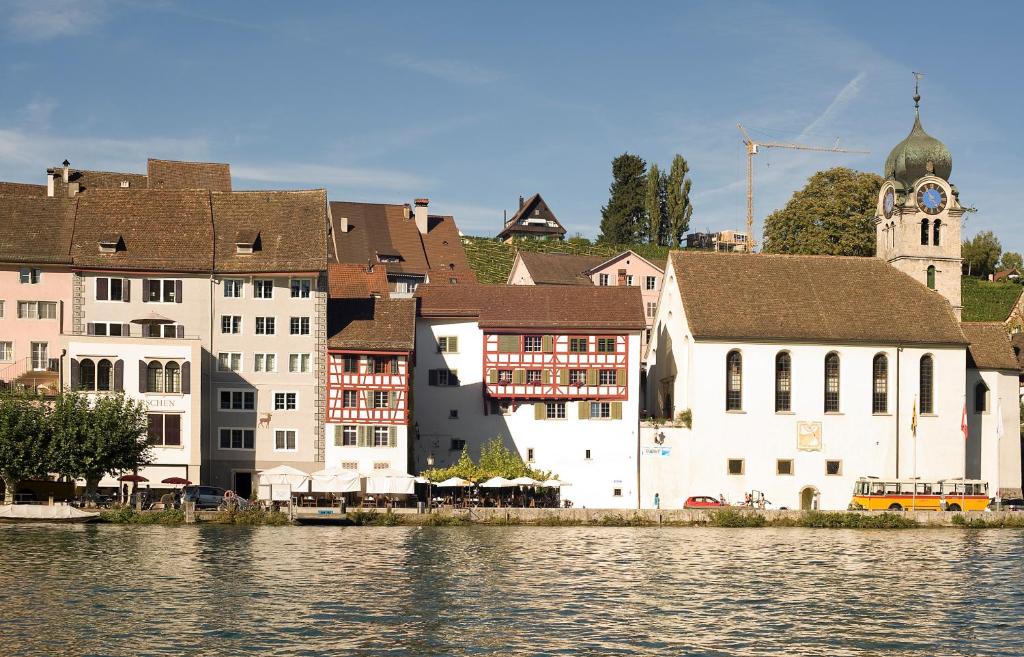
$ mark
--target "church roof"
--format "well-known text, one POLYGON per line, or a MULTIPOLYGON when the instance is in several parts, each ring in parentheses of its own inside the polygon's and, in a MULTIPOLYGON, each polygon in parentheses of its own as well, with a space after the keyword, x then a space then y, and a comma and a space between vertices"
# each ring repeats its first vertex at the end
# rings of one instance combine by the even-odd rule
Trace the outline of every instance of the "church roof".
POLYGON ((961 327, 970 344, 968 350, 968 367, 979 369, 1001 369, 1016 370, 1020 369, 1020 365, 1012 347, 1011 339, 1002 322, 962 322, 961 327))
POLYGON ((886 160, 884 168, 885 177, 899 181, 908 188, 920 178, 931 173, 948 181, 951 173, 952 165, 951 153, 944 143, 925 132, 921 124, 919 113, 915 108, 915 120, 909 135, 893 148, 886 160))
POLYGON ((673 251, 670 258, 687 321, 695 339, 770 340, 840 344, 844 343, 964 345, 967 341, 947 299, 878 258, 673 251))

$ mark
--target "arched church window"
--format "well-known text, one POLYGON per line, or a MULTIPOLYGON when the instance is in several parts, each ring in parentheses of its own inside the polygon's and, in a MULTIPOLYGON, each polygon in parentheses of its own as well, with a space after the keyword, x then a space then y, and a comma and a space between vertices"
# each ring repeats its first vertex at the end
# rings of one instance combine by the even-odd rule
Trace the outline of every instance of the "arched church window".
POLYGON ((791 357, 788 352, 782 351, 776 355, 775 372, 775 408, 776 412, 787 412, 791 411, 791 382, 792 376, 791 361, 791 357))
POLYGON ((727 355, 726 403, 726 411, 735 411, 742 410, 742 356, 738 350, 732 350, 727 355))
POLYGON ((920 412, 923 414, 930 414, 934 413, 934 367, 932 355, 927 354, 921 357, 920 364, 919 386, 920 390, 920 412))
POLYGON ((929 289, 935 289, 936 285, 935 277, 936 273, 936 269, 934 265, 930 265, 927 269, 927 285, 929 289))
POLYGON ((936 219, 933 224, 932 233, 932 243, 935 247, 940 245, 940 238, 941 220, 936 219))
POLYGON ((824 391, 824 412, 829 413, 835 413, 839 412, 840 388, 840 359, 838 353, 832 352, 826 355, 824 363, 825 382, 824 391))
POLYGON ((876 414, 883 414, 887 413, 888 380, 888 364, 886 355, 880 353, 875 356, 873 360, 873 380, 872 403, 872 412, 876 414))
POLYGON ((983 413, 987 411, 988 392, 988 388, 983 381, 979 381, 975 388, 975 413, 983 413))
POLYGON ((927 219, 921 219, 921 245, 928 245, 929 233, 929 223, 927 219))

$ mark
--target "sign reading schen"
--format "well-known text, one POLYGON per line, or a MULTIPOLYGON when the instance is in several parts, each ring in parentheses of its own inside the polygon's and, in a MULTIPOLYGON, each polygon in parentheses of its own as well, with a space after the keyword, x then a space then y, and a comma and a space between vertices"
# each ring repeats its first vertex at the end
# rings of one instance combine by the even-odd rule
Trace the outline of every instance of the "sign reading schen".
POLYGON ((671 455, 671 447, 642 447, 642 456, 655 456, 666 457, 671 455))

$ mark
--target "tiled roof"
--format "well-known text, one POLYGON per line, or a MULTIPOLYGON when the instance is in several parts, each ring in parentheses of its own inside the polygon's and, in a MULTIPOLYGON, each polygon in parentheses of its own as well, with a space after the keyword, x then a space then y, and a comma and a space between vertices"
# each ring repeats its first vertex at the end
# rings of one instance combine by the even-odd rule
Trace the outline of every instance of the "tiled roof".
POLYGON ((583 273, 608 260, 608 257, 552 253, 546 253, 527 251, 518 251, 518 255, 529 272, 535 284, 574 285, 593 285, 592 279, 583 273))
POLYGON ((0 262, 14 263, 67 264, 71 262, 70 253, 75 217, 76 200, 33 196, 0 196, 0 262))
POLYGON ((1020 333, 1010 335, 1011 347, 1017 359, 1019 367, 1024 372, 1024 334, 1020 333))
POLYGON ((42 185, 31 184, 12 182, 6 182, 0 181, 0 195, 20 196, 47 197, 47 185, 42 185))
POLYGON ((331 300, 328 304, 328 348, 374 351, 399 351, 410 352, 414 349, 415 331, 416 303, 414 299, 355 299, 331 300))
POLYGON ((375 265, 370 272, 365 265, 341 263, 330 263, 328 267, 328 276, 329 298, 334 299, 366 299, 375 294, 385 298, 389 296, 388 282, 386 276, 386 269, 384 265, 375 265))
POLYGON ((504 239, 513 233, 534 233, 564 236, 566 231, 539 193, 535 193, 523 202, 516 212, 506 223, 498 235, 498 239, 504 239), (523 224, 519 222, 528 217, 535 206, 542 202, 550 215, 551 220, 555 222, 556 226, 533 224, 523 224))
POLYGON ((430 216, 428 220, 428 232, 420 236, 432 279, 440 276, 446 281, 453 276, 460 283, 476 283, 475 273, 470 266, 454 218, 450 216, 430 216))
POLYGON ((151 159, 147 163, 148 183, 149 189, 207 189, 213 191, 228 192, 232 190, 230 164, 199 162, 189 162, 151 159))
POLYGON ((645 328, 640 289, 636 287, 610 286, 606 287, 546 286, 431 285, 418 287, 416 296, 420 299, 420 314, 425 317, 476 317, 481 328, 513 329, 641 330, 645 328))
POLYGON ((152 190, 130 191, 96 189, 77 198, 78 209, 71 252, 75 266, 90 268, 115 268, 146 271, 208 272, 212 265, 212 223, 210 193, 202 190, 180 190, 174 191, 152 190), (98 241, 121 235, 125 249, 112 253, 99 253, 98 241))
MULTIPOLYGON (((103 189, 134 190, 146 189, 148 185, 146 175, 133 173, 84 170, 70 169, 69 174, 69 182, 78 182, 80 192, 103 189), (127 181, 129 185, 126 189, 121 185, 127 181)), ((56 172, 58 184, 63 184, 59 168, 56 172)))
POLYGON ((379 256, 396 256, 401 259, 397 262, 386 262, 389 273, 426 275, 430 267, 411 211, 406 219, 404 205, 345 202, 331 202, 330 206, 333 223, 333 238, 338 251, 332 261, 358 264, 379 263, 379 256), (349 230, 343 233, 338 229, 342 217, 348 218, 349 230))
POLYGON ((210 192, 216 236, 216 269, 220 272, 316 272, 325 270, 327 265, 327 199, 325 190, 295 191, 210 192), (258 236, 258 248, 252 253, 238 253, 236 245, 240 235, 254 235, 258 236))
POLYGON ((1019 370, 1020 366, 1013 350, 1011 340, 1002 322, 962 322, 961 327, 970 344, 968 348, 968 367, 979 369, 1000 369, 1019 370))
POLYGON ((675 250, 670 257, 690 330, 696 339, 787 340, 831 343, 862 342, 877 344, 965 344, 965 339, 950 305, 945 298, 876 257, 799 256, 756 254, 728 254, 675 250))

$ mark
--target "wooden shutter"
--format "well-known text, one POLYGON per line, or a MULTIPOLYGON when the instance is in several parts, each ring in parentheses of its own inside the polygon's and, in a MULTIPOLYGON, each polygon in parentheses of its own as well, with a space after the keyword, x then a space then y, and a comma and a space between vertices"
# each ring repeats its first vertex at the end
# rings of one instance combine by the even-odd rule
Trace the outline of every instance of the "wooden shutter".
POLYGON ((130 336, 130 333, 131 325, 127 323, 123 323, 125 324, 121 324, 122 332, 122 336, 130 336))
POLYGON ((598 385, 599 379, 599 371, 596 369, 588 369, 586 377, 587 385, 591 386, 598 385))
POLYGON ((72 389, 77 389, 80 385, 80 362, 76 359, 72 358, 70 361, 70 384, 72 389))
POLYGON ((438 386, 438 370, 434 369, 430 369, 428 372, 428 385, 433 386, 438 386))
POLYGON ((591 416, 590 409, 590 402, 585 400, 577 402, 578 410, 578 418, 582 420, 589 420, 591 416))
POLYGON ((174 281, 175 303, 182 303, 182 289, 183 287, 181 278, 174 281))
POLYGON ((190 394, 190 361, 186 361, 182 363, 180 372, 181 376, 181 390, 182 394, 190 394))
POLYGON ((454 336, 447 338, 447 351, 451 353, 458 353, 458 338, 454 336))
POLYGON ((108 300, 109 279, 105 277, 96 278, 96 300, 101 300, 103 301, 108 300))
POLYGON ((119 359, 114 362, 113 373, 113 391, 124 392, 123 380, 124 374, 124 360, 119 359))
POLYGON ((549 353, 553 352, 553 348, 554 338, 552 335, 542 335, 542 342, 541 351, 545 353, 549 353))
POLYGON ((367 431, 368 427, 365 425, 359 425, 357 428, 357 446, 362 447, 367 447, 367 431))
POLYGON ((90 322, 86 324, 86 334, 89 335, 95 335, 95 324, 91 322, 90 322))
POLYGON ((343 442, 343 425, 334 425, 334 446, 342 446, 343 442))
POLYGON ((512 380, 513 384, 526 384, 526 370, 521 368, 517 368, 513 370, 513 378, 512 380))
POLYGON ((493 368, 488 371, 488 382, 492 384, 498 383, 498 370, 493 368))
POLYGON ((122 279, 122 302, 130 302, 131 279, 122 279))
POLYGON ((611 417, 613 419, 622 419, 622 401, 615 401, 610 403, 611 417))
POLYGON ((150 279, 142 279, 142 302, 148 302, 150 294, 150 279))
POLYGON ((616 369, 616 386, 625 386, 627 381, 626 376, 626 369, 616 369))
POLYGON ((399 361, 397 356, 392 356, 390 364, 390 370, 392 375, 396 375, 399 374, 399 361))
POLYGON ((547 419, 547 412, 546 403, 542 402, 537 402, 533 404, 534 408, 534 420, 543 420, 547 419))
POLYGON ((541 373, 541 380, 542 384, 551 384, 551 370, 544 369, 541 373))
POLYGON ((520 340, 518 335, 498 335, 498 352, 511 353, 519 352, 520 348, 520 340))
POLYGON ((558 369, 558 379, 559 385, 565 386, 569 384, 569 369, 558 369))
POLYGON ((388 431, 388 447, 397 447, 397 426, 389 426, 388 431))
POLYGON ((147 363, 143 360, 139 360, 138 370, 139 374, 139 393, 147 393, 147 363))
POLYGON ((184 338, 184 326, 182 325, 177 325, 175 329, 176 335, 176 337, 180 339, 184 338))

